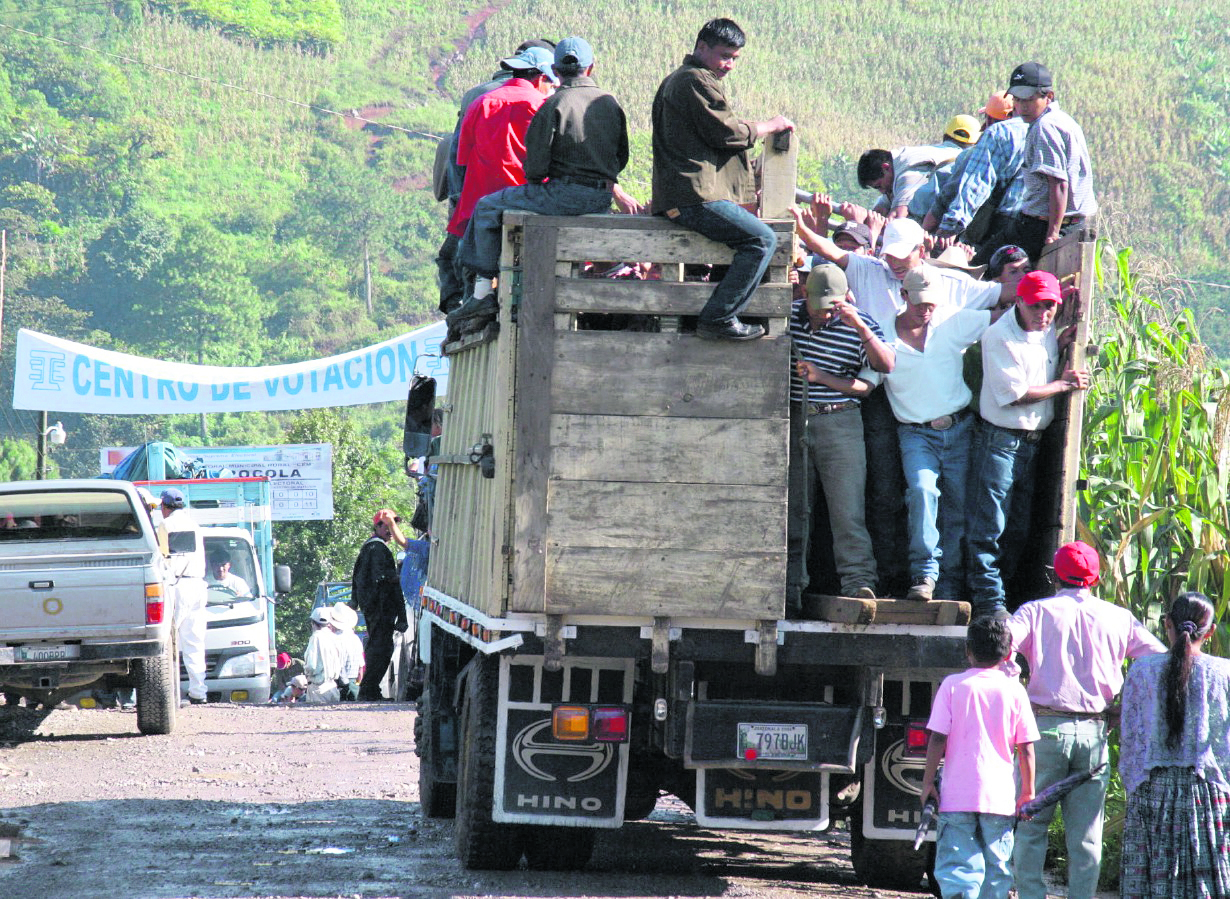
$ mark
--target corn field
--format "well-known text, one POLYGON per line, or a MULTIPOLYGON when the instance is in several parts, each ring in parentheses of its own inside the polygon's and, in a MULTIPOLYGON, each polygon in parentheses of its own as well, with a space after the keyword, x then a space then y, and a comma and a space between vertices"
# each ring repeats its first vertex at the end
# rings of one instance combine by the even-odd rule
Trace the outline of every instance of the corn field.
POLYGON ((1230 648, 1230 623, 1225 612, 1230 601, 1230 581, 1226 576, 1228 521, 1227 490, 1227 437, 1230 432, 1230 374, 1213 362, 1199 338, 1192 311, 1146 296, 1130 266, 1131 249, 1115 251, 1103 241, 1097 275, 1100 317, 1093 331, 1100 342, 1085 414, 1084 489, 1078 492, 1080 536, 1100 551, 1104 568, 1102 596, 1125 607, 1160 633, 1159 620, 1170 599, 1180 590, 1199 590, 1214 600, 1219 622, 1214 640, 1205 648, 1224 656, 1230 648))

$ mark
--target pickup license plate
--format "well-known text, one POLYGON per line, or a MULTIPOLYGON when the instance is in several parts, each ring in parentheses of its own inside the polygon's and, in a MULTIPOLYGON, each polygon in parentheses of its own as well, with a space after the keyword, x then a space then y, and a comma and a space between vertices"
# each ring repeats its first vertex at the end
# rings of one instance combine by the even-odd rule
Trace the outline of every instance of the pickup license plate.
POLYGON ((14 647, 14 661, 18 663, 43 662, 52 662, 80 658, 80 647, 76 645, 49 645, 23 645, 14 647))
POLYGON ((737 758, 747 760, 790 761, 808 761, 808 729, 806 724, 772 724, 739 722, 738 727, 737 758))

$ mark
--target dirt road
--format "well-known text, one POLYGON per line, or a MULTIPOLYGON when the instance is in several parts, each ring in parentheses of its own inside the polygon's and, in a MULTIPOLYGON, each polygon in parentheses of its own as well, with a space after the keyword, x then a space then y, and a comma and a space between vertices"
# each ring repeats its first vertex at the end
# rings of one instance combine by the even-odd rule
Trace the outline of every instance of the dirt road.
POLYGON ((602 835, 588 869, 580 874, 464 872, 452 859, 452 823, 422 818, 417 799, 417 761, 412 746, 413 705, 346 704, 332 707, 212 705, 182 708, 178 730, 172 736, 138 737, 134 712, 64 709, 48 714, 0 706, 0 895, 9 899, 150 899, 157 897, 457 897, 668 896, 693 897, 918 897, 858 887, 848 862, 846 833, 780 837, 698 830, 684 805, 664 798, 651 820, 602 835))

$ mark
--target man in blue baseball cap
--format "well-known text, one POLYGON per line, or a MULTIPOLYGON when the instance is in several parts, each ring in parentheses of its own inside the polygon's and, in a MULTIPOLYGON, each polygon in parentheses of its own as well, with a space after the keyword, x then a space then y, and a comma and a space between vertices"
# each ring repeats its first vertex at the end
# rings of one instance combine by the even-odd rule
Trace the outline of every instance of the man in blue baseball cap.
POLYGON ((599 88, 593 78, 594 52, 587 40, 573 36, 560 41, 555 48, 553 67, 562 85, 537 111, 526 134, 525 184, 490 194, 478 202, 458 251, 462 265, 476 274, 474 302, 451 318, 461 334, 480 331, 497 316, 498 306, 492 282, 498 273, 501 244, 502 214, 509 208, 549 215, 579 215, 609 212, 613 198, 624 212, 637 212, 637 202, 623 192, 615 182, 629 160, 629 147, 625 114, 615 97, 599 88))

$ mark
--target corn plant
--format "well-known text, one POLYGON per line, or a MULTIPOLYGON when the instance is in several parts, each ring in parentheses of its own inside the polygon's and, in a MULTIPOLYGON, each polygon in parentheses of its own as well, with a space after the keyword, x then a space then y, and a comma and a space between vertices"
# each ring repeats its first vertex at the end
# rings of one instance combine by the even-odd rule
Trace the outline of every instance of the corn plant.
POLYGON ((1084 488, 1078 494, 1081 537, 1098 549, 1104 561, 1103 596, 1131 610, 1141 620, 1156 624, 1170 599, 1181 590, 1200 590, 1214 600, 1219 624, 1209 649, 1223 655, 1230 646, 1230 624, 1225 613, 1230 599, 1230 580, 1226 578, 1227 512, 1227 433, 1230 428, 1230 374, 1214 363, 1199 338, 1191 310, 1159 302, 1144 294, 1129 265, 1131 249, 1115 252, 1105 243, 1098 255, 1097 279, 1101 317, 1095 329, 1101 341, 1085 411, 1084 488))

